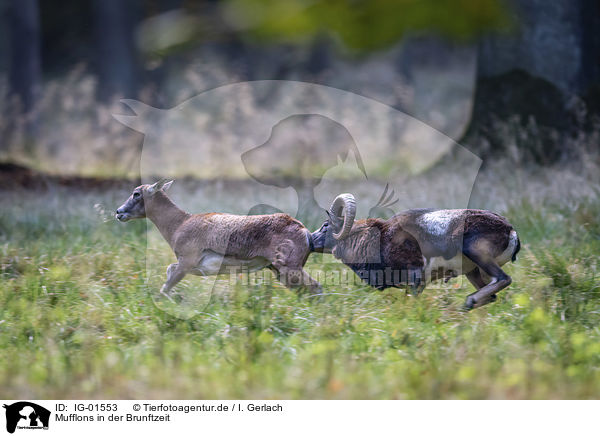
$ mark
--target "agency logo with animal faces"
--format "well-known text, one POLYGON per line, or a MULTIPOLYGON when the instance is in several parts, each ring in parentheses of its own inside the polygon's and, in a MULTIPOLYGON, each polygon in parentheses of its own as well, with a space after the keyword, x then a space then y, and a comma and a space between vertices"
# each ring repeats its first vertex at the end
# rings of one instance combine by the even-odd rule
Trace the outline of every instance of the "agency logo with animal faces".
POLYGON ((17 430, 23 430, 48 429, 51 412, 47 409, 35 403, 25 401, 21 401, 8 405, 2 405, 5 409, 6 423, 6 428, 7 432, 12 434, 17 430))
MULTIPOLYGON (((388 218, 402 210, 416 208, 466 208, 482 160, 435 129, 403 112, 374 100, 346 91, 321 85, 291 81, 257 81, 231 84, 204 92, 171 109, 158 109, 133 100, 122 100, 134 114, 112 116, 121 122, 145 135, 140 161, 142 183, 151 184, 162 178, 176 180, 167 194, 179 208, 191 213, 219 212, 240 215, 254 215, 284 212, 299 220, 312 232, 318 229, 327 217, 332 200, 342 193, 352 193, 356 199, 356 218, 388 218)), ((181 280, 168 300, 158 292, 167 277, 177 276, 178 268, 171 249, 153 223, 148 222, 146 261, 147 282, 157 306, 177 317, 188 318, 203 312, 212 296, 231 287, 231 276, 197 273, 198 277, 181 280)), ((228 258, 210 253, 205 266, 213 272, 228 268, 228 258)), ((248 262, 248 269, 260 269, 264 266, 258 261, 248 262)), ((230 236, 215 234, 226 245, 230 236)), ((321 262, 333 262, 332 257, 320 256, 321 262)), ((376 257, 381 252, 376 247, 370 247, 376 257)), ((376 264, 378 259, 363 259, 370 264, 376 264)))

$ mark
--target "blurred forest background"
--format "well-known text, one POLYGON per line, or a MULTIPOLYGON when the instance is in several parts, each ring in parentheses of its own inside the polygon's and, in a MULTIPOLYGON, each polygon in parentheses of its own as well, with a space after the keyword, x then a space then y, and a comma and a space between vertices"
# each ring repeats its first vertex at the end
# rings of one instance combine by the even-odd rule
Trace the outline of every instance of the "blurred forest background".
POLYGON ((22 164, 47 173, 112 177, 136 177, 142 136, 117 123, 109 114, 128 112, 118 102, 120 98, 138 99, 151 106, 168 109, 205 90, 233 82, 270 79, 300 80, 341 88, 380 101, 413 116, 461 143, 485 160, 493 156, 511 157, 516 163, 531 161, 544 165, 575 159, 598 142, 589 133, 596 132, 600 110, 600 7, 597 1, 586 0, 546 2, 539 0, 444 0, 352 2, 340 1, 205 0, 64 1, 60 6, 36 0, 0 0, 0 135, 0 161, 22 164))

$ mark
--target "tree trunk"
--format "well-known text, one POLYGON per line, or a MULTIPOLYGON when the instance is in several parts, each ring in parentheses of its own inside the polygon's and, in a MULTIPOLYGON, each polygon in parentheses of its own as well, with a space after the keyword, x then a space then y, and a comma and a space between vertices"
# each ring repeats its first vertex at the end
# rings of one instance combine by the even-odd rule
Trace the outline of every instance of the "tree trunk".
POLYGON ((11 0, 9 7, 10 39, 10 51, 9 84, 10 94, 18 98, 18 105, 22 114, 31 114, 39 97, 41 76, 40 45, 40 28, 38 4, 37 0, 11 0))
POLYGON ((120 96, 131 98, 136 97, 136 56, 134 46, 133 33, 135 29, 136 2, 117 0, 93 0, 95 42, 96 50, 95 62, 99 80, 98 97, 101 101, 108 101, 115 96, 120 96))
MULTIPOLYGON (((513 0, 512 5, 517 28, 507 34, 499 34, 484 38, 479 44, 477 78, 471 121, 462 142, 480 157, 512 155, 546 164, 553 163, 569 155, 564 145, 586 125, 584 113, 577 104, 600 80, 600 68, 598 64, 600 45, 597 29, 600 22, 598 2, 585 0, 558 0, 551 2, 543 0, 513 0)), ((594 108, 588 106, 588 112, 594 108)))
MULTIPOLYGON (((0 151, 5 152, 11 147, 18 147, 25 150, 32 150, 37 134, 37 119, 36 104, 40 95, 41 79, 40 34, 39 9, 37 0, 10 0, 7 5, 8 43, 9 52, 8 67, 8 97, 10 102, 7 113, 3 115, 7 119, 0 143, 0 151), (20 144, 14 144, 15 138, 20 138, 20 144)), ((3 152, 2 158, 6 158, 3 152)))

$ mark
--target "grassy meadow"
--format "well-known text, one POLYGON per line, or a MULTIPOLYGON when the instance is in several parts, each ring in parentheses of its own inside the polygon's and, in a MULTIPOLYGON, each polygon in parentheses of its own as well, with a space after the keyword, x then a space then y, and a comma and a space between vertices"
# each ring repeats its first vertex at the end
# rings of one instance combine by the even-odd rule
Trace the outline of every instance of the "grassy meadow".
MULTIPOLYGON (((130 188, 83 190, 52 185, 45 189, 3 189, 0 198, 0 398, 132 398, 401 399, 554 399, 600 398, 600 194, 597 168, 525 169, 486 167, 477 180, 470 206, 490 208, 507 216, 518 230, 523 246, 517 262, 506 267, 514 283, 499 294, 497 302, 464 314, 460 309, 471 288, 466 280, 454 279, 448 287, 433 287, 414 298, 395 288, 380 292, 358 283, 326 288, 328 295, 318 302, 297 295, 279 285, 239 284, 228 286, 205 306, 204 313, 184 320, 157 307, 145 282, 145 222, 117 223, 109 213, 129 195, 130 188)), ((308 268, 344 269, 338 261, 317 256, 309 258, 308 268)))

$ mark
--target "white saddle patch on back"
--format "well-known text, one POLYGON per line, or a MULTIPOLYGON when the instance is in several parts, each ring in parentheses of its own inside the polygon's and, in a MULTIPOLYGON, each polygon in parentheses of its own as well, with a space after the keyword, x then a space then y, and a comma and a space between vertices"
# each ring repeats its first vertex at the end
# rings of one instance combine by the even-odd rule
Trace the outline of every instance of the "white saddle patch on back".
POLYGON ((429 233, 436 236, 441 236, 446 235, 451 223, 460 217, 463 211, 459 209, 448 209, 446 210, 440 210, 426 213, 420 216, 418 219, 419 224, 429 233))

